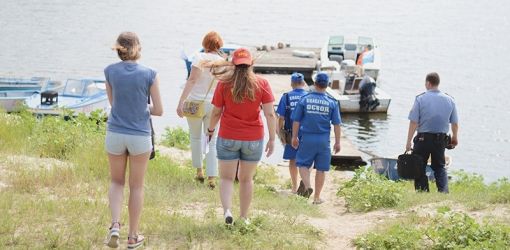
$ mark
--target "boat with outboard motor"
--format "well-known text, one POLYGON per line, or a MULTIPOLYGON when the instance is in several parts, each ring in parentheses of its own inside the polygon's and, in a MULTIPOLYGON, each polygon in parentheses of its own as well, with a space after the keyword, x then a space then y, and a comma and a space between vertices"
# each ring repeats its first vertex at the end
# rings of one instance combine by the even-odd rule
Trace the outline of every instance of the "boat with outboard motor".
POLYGON ((341 113, 380 112, 386 113, 389 107, 391 100, 391 96, 377 86, 380 85, 378 80, 381 62, 379 49, 372 38, 368 37, 357 37, 331 36, 321 50, 320 63, 318 67, 320 71, 328 73, 330 77, 330 86, 327 90, 328 94, 340 102, 341 113), (357 65, 356 61, 360 62, 357 65))

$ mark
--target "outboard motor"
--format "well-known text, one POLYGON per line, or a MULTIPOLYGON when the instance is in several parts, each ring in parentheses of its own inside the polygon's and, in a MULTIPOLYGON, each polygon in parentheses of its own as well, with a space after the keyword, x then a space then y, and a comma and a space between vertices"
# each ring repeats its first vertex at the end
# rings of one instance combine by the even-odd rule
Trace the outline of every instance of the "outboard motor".
POLYGON ((376 84, 374 79, 368 76, 366 76, 361 80, 359 89, 360 97, 359 106, 360 104, 360 111, 365 112, 372 111, 376 109, 380 104, 379 100, 376 98, 375 94, 375 90, 376 84))
POLYGON ((58 103, 58 92, 56 91, 45 91, 41 93, 41 105, 53 105, 54 103, 58 103))

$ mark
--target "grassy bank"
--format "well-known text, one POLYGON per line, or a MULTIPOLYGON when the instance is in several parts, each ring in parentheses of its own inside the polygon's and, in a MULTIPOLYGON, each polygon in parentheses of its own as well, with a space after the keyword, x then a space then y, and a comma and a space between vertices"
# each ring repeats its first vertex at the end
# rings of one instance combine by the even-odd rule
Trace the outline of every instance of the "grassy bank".
MULTIPOLYGON (((56 117, 48 117, 38 120, 28 114, 16 115, 0 114, 0 160, 1 182, 5 184, 0 190, 0 246, 17 249, 45 249, 49 248, 70 249, 101 248, 109 225, 109 212, 107 198, 109 179, 107 159, 104 150, 104 123, 82 117, 69 121, 56 117)), ((221 209, 217 190, 213 191, 193 181, 193 170, 188 166, 179 166, 168 158, 160 155, 151 162, 146 179, 144 210, 142 216, 141 231, 147 236, 147 248, 208 248, 237 249, 241 247, 251 249, 282 248, 305 249, 318 247, 321 239, 321 232, 297 219, 298 215, 320 216, 317 208, 307 204, 305 200, 295 197, 283 197, 275 192, 274 186, 280 185, 270 169, 259 169, 257 174, 255 196, 252 208, 252 224, 247 226, 235 226, 229 229, 223 225, 221 209)), ((127 223, 127 212, 124 208, 122 221, 127 223)), ((128 227, 122 227, 122 234, 126 236, 128 227)), ((238 204, 237 189, 234 204, 238 204)), ((239 210, 235 205, 234 212, 239 210)))
MULTIPOLYGON (((438 194, 431 182, 431 193, 416 193, 411 182, 392 182, 368 170, 358 170, 352 179, 338 178, 344 181, 334 183, 336 173, 328 174, 330 200, 319 206, 311 205, 308 200, 292 195, 285 195, 280 189, 288 189, 288 180, 280 178, 274 167, 259 167, 255 179, 255 194, 251 211, 252 224, 227 227, 223 224, 222 211, 218 191, 193 181, 194 171, 187 160, 182 161, 160 153, 150 163, 145 184, 145 200, 141 223, 141 231, 147 238, 146 247, 150 249, 325 249, 335 249, 335 239, 340 238, 361 249, 450 249, 471 248, 502 249, 510 247, 510 183, 506 178, 487 185, 480 176, 457 171, 450 183, 450 195, 438 194), (338 224, 346 228, 347 237, 334 228, 338 224)), ((0 114, 0 249, 101 249, 110 219, 107 198, 109 182, 108 164, 104 148, 105 125, 100 114, 95 114, 93 119, 81 116, 70 120, 54 117, 35 118, 30 114, 23 112, 19 114, 0 114)), ((161 144, 186 149, 189 144, 185 129, 166 129, 161 144)), ((234 200, 234 217, 238 212, 238 189, 236 185, 234 200)), ((121 232, 124 246, 128 227, 123 226, 121 232)), ((127 209, 123 209, 122 222, 127 223, 127 209)))
MULTIPOLYGON (((354 242, 357 247, 363 249, 510 249, 510 183, 506 177, 491 184, 486 184, 480 175, 470 174, 460 171, 453 173, 454 178, 450 183, 450 194, 444 194, 433 191, 429 193, 416 193, 412 182, 408 181, 395 182, 388 180, 369 169, 361 169, 356 171, 354 178, 341 184, 337 195, 346 199, 346 205, 351 211, 362 212, 391 208, 395 209, 399 214, 396 219, 380 225, 376 230, 357 237, 354 242)), ((431 183, 431 190, 435 190, 435 184, 431 183)))

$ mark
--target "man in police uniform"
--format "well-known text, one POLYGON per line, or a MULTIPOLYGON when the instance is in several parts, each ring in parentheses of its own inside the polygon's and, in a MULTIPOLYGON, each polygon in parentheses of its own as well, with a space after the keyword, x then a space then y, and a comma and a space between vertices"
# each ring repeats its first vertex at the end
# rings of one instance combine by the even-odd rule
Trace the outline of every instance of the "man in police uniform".
MULTIPOLYGON (((289 160, 289 172, 291 177, 292 193, 297 193, 298 187, 297 180, 298 182, 298 170, 296 166, 296 156, 297 150, 285 141, 285 137, 281 134, 292 133, 292 124, 291 115, 301 97, 307 94, 307 91, 303 88, 306 84, 304 80, 304 75, 296 72, 291 75, 291 86, 293 90, 284 94, 280 100, 276 113, 279 115, 278 124, 279 131, 278 129, 279 136, 284 144, 284 148, 283 159, 289 160)), ((302 192, 304 189, 304 184, 301 180, 300 186, 299 186, 302 192)))
MULTIPOLYGON (((433 169, 437 187, 439 192, 448 193, 448 179, 445 167, 445 156, 446 138, 449 131, 449 124, 451 124, 452 135, 450 147, 455 147, 458 143, 457 135, 458 131, 458 119, 456 107, 454 99, 450 96, 441 92, 438 87, 440 81, 439 74, 435 73, 430 73, 426 76, 425 85, 427 91, 417 96, 412 109, 408 117, 410 121, 406 147, 406 151, 413 150, 413 154, 417 154, 422 156, 424 160, 424 168, 430 155, 431 158, 431 168, 433 169), (417 135, 413 138, 414 147, 411 146, 411 139, 417 129, 417 135)), ((421 175, 415 178, 415 189, 419 191, 429 191, 428 179, 424 170, 421 175)))
POLYGON ((329 83, 329 76, 325 73, 321 72, 317 74, 315 81, 315 91, 303 96, 297 104, 295 109, 292 113, 291 118, 293 122, 292 137, 292 146, 297 149, 296 160, 296 164, 299 169, 299 173, 302 179, 304 186, 304 191, 297 194, 308 198, 314 191, 310 183, 310 169, 312 165, 316 168, 314 201, 313 204, 321 204, 323 201, 320 196, 325 180, 325 174, 330 168, 331 155, 330 138, 331 124, 334 128, 335 138, 334 150, 337 154, 340 150, 340 136, 341 132, 340 128, 341 120, 338 102, 324 93, 329 83), (298 133, 300 133, 300 137, 298 140, 298 133))

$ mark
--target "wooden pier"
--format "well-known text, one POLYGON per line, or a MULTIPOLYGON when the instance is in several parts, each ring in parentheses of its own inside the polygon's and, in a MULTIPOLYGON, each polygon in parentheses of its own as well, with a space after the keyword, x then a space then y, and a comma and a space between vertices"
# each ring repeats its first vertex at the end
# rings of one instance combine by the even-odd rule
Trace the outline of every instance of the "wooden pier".
POLYGON ((255 72, 260 73, 265 73, 290 74, 294 72, 299 72, 304 74, 306 79, 311 80, 311 76, 313 72, 317 67, 317 63, 320 58, 320 48, 285 47, 287 48, 277 49, 266 51, 256 51, 254 56, 255 60, 254 67, 255 72), (293 55, 295 52, 306 52, 315 54, 311 57, 300 57, 293 55))

